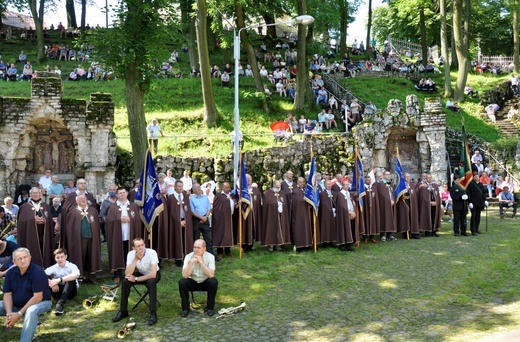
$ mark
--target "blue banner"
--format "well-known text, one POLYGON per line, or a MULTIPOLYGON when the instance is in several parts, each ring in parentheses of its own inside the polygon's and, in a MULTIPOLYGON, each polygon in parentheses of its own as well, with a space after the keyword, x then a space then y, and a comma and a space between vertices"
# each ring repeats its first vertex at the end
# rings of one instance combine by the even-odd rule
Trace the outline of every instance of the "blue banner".
POLYGON ((141 212, 141 218, 149 232, 150 232, 155 219, 164 209, 163 203, 161 197, 160 189, 152 156, 151 150, 149 149, 146 156, 145 163, 141 176, 141 182, 139 186, 143 198, 141 212))
POLYGON ((248 187, 246 175, 246 170, 244 160, 245 159, 241 158, 240 174, 239 179, 240 177, 240 195, 239 199, 240 207, 242 211, 242 215, 244 220, 246 219, 250 211, 251 199, 248 187))
POLYGON ((316 171, 315 164, 315 158, 312 156, 310 169, 304 195, 305 201, 311 205, 314 209, 317 215, 319 204, 319 195, 316 186, 315 175, 316 171))
POLYGON ((357 191, 358 196, 358 200, 361 211, 363 211, 364 205, 364 201, 363 197, 366 195, 364 180, 364 172, 362 160, 357 150, 356 153, 356 164, 354 170, 354 176, 353 183, 355 187, 355 191, 357 191))
POLYGON ((397 185, 394 191, 396 202, 399 201, 400 197, 401 196, 407 192, 407 187, 401 163, 399 157, 399 153, 397 153, 396 160, 394 168, 395 173, 397 177, 397 181, 396 183, 397 185))

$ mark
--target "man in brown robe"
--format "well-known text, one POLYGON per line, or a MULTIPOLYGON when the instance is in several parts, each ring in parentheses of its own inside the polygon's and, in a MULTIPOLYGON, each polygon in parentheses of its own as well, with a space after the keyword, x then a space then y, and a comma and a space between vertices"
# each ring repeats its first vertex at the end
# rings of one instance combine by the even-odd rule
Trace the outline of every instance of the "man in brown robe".
POLYGON ((341 191, 342 187, 342 183, 344 178, 342 174, 341 173, 337 173, 335 177, 336 178, 336 182, 332 184, 331 189, 331 190, 333 193, 337 193, 341 191))
POLYGON ((336 232, 335 215, 334 211, 336 206, 332 189, 331 180, 325 180, 325 190, 319 194, 320 201, 319 203, 318 216, 320 231, 320 236, 322 244, 324 247, 332 245, 336 240, 336 232))
POLYGON ((442 211, 441 206, 441 197, 437 185, 432 182, 432 174, 427 174, 424 181, 419 184, 417 190, 419 218, 419 229, 425 232, 425 237, 432 236, 438 237, 437 231, 439 230, 441 221, 441 215, 442 211))
POLYGON ((407 203, 409 207, 410 217, 410 230, 412 239, 420 239, 419 220, 418 201, 416 188, 416 184, 412 181, 409 173, 405 173, 405 181, 407 185, 408 195, 407 203))
POLYGON ((109 207, 106 217, 106 233, 109 264, 110 270, 114 272, 114 280, 118 283, 124 274, 122 271, 126 266, 126 258, 130 247, 130 243, 136 238, 144 238, 143 225, 139 213, 139 207, 134 203, 127 200, 128 191, 124 188, 120 187, 117 191, 117 200, 115 204, 109 207))
POLYGON ((169 229, 169 234, 167 238, 159 242, 159 250, 165 251, 170 257, 174 259, 177 266, 182 267, 183 263, 183 258, 188 254, 192 252, 193 247, 194 235, 192 213, 189 195, 183 191, 183 181, 177 180, 174 186, 174 193, 168 197, 169 229))
MULTIPOLYGON (((396 200, 395 209, 395 215, 396 227, 398 232, 402 233, 403 238, 407 239, 409 237, 410 225, 410 205, 409 207, 410 198, 409 189, 407 188, 405 192, 401 194, 395 194, 399 196, 396 200)), ((397 189, 397 183, 395 187, 397 189)))
POLYGON ((102 271, 101 256, 100 224, 97 211, 93 206, 89 206, 85 195, 79 195, 75 198, 77 205, 75 208, 70 208, 67 215, 67 226, 61 226, 66 232, 63 236, 67 238, 62 241, 62 245, 69 251, 69 261, 76 265, 83 276, 95 284, 96 282, 96 272, 102 271))
POLYGON ((296 187, 296 182, 292 181, 294 176, 292 171, 288 170, 284 175, 284 178, 281 183, 281 190, 285 193, 288 205, 289 221, 290 228, 291 230, 291 235, 292 233, 292 199, 294 191, 296 187))
POLYGON ((269 246, 269 250, 273 252, 273 246, 278 246, 280 251, 283 244, 290 244, 289 210, 286 195, 281 189, 281 183, 278 179, 273 182, 273 187, 265 192, 263 196, 262 218, 264 233, 263 231, 262 244, 264 246, 269 246))
POLYGON ((63 203, 63 210, 67 211, 66 210, 72 207, 72 208, 78 206, 75 200, 76 196, 81 195, 85 195, 87 200, 87 204, 90 206, 95 207, 96 203, 96 200, 93 194, 89 193, 86 189, 87 189, 87 182, 83 179, 78 179, 76 183, 77 185, 77 190, 68 194, 63 203))
POLYGON ((379 207, 379 203, 377 189, 373 187, 372 183, 372 179, 368 174, 365 178, 365 195, 363 198, 363 210, 365 233, 363 237, 363 241, 366 245, 369 241, 373 243, 377 243, 375 236, 380 234, 380 230, 379 207))
POLYGON ((257 187, 252 187, 252 178, 248 173, 246 177, 248 185, 248 189, 250 197, 250 211, 246 219, 243 219, 242 227, 243 231, 242 242, 243 240, 243 248, 245 253, 252 251, 254 241, 261 241, 260 233, 261 229, 261 223, 262 195, 257 187))
POLYGON ((17 240, 19 247, 25 247, 30 250, 32 258, 32 262, 44 268, 49 267, 54 264, 53 253, 55 246, 53 238, 54 235, 52 218, 50 206, 41 200, 41 190, 34 186, 30 191, 30 200, 21 206, 18 213, 17 236, 17 240))
POLYGON ((313 210, 305 200, 304 194, 306 183, 304 177, 299 177, 297 181, 297 185, 293 191, 292 200, 292 224, 291 226, 294 246, 300 251, 313 245, 312 218, 314 214, 311 210, 313 210))
POLYGON ((212 228, 213 246, 217 248, 217 257, 222 259, 224 252, 228 257, 232 257, 231 248, 234 244, 234 238, 233 215, 235 212, 236 202, 231 190, 231 185, 227 182, 222 183, 222 190, 220 194, 215 195, 213 202, 212 217, 212 228))
POLYGON ((157 251, 158 257, 160 259, 173 259, 169 252, 168 243, 169 238, 171 233, 169 225, 168 199, 168 195, 161 194, 161 198, 164 210, 159 214, 158 219, 154 223, 152 231, 152 237, 153 247, 150 247, 157 251))
POLYGON ((336 204, 335 218, 336 238, 336 244, 341 251, 348 251, 353 252, 354 250, 352 246, 354 242, 352 227, 352 223, 355 223, 355 210, 353 202, 351 200, 349 190, 350 185, 348 181, 344 181, 342 185, 343 189, 334 195, 334 199, 336 204))
POLYGON ((394 219, 394 213, 395 197, 391 183, 389 171, 385 171, 384 174, 378 171, 376 175, 377 180, 373 187, 378 189, 377 190, 379 205, 379 220, 381 241, 383 242, 388 240, 393 241, 398 240, 391 234, 396 231, 394 219))

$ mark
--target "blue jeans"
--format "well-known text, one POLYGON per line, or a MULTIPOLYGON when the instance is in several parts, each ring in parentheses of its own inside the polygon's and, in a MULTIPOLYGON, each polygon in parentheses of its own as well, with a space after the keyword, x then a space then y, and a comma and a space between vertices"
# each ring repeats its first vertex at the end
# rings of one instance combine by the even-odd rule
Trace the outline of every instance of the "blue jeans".
MULTIPOLYGON (((51 310, 52 306, 51 300, 45 300, 33 305, 28 308, 24 315, 24 320, 22 329, 20 337, 20 342, 31 342, 36 330, 39 321, 38 318, 39 315, 51 310)), ((0 316, 6 316, 6 312, 5 310, 3 301, 0 301, 0 316)), ((14 306, 12 312, 17 312, 22 308, 14 306)))

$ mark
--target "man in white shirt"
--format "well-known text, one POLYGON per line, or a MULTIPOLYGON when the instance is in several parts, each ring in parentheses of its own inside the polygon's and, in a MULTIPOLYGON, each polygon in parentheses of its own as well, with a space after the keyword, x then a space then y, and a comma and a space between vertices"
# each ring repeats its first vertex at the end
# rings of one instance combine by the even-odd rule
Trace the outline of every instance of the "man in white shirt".
POLYGON ((148 125, 146 129, 148 133, 149 143, 151 145, 153 145, 154 150, 154 154, 157 154, 158 142, 159 134, 163 137, 165 136, 164 135, 160 127, 157 122, 157 119, 152 119, 152 122, 148 125))
POLYGON ((47 196, 47 189, 52 183, 52 173, 50 169, 47 169, 44 175, 40 177, 39 182, 39 187, 41 190, 43 198, 44 196, 44 201, 47 202, 46 198, 47 196))
POLYGON ((120 309, 116 316, 111 321, 118 322, 122 319, 128 317, 128 312, 127 308, 130 291, 133 284, 141 284, 147 287, 149 294, 149 302, 150 316, 148 324, 153 326, 157 321, 156 309, 157 305, 157 288, 156 284, 160 281, 161 277, 159 270, 157 254, 155 250, 145 247, 145 241, 141 238, 137 238, 132 241, 132 251, 128 252, 125 273, 125 277, 122 282, 121 289, 121 294, 120 309))
POLYGON ((215 259, 213 255, 206 251, 206 244, 203 239, 199 239, 194 242, 193 251, 185 257, 182 272, 182 277, 179 281, 179 291, 181 298, 182 309, 181 314, 182 317, 187 317, 190 311, 189 296, 189 291, 207 291, 207 309, 206 314, 212 317, 215 313, 214 308, 216 295, 218 288, 218 282, 215 276, 215 259))
POLYGON ((79 285, 77 280, 80 275, 80 272, 77 266, 67 260, 68 256, 67 250, 63 248, 58 248, 53 252, 56 264, 45 269, 45 272, 49 278, 49 286, 51 290, 51 294, 54 299, 58 300, 55 311, 55 315, 62 315, 64 312, 64 305, 67 300, 75 298, 79 285))

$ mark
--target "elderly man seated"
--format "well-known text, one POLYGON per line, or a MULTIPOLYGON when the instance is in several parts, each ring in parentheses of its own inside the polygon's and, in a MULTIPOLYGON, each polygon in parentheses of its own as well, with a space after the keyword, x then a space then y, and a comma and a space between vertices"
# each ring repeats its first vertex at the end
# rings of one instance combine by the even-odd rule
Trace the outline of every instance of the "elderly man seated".
POLYGON ((509 186, 504 186, 502 190, 498 196, 499 200, 500 214, 500 218, 503 219, 504 217, 504 208, 508 208, 512 207, 513 209, 513 218, 516 218, 517 204, 515 201, 514 196, 512 192, 510 192, 509 186))

